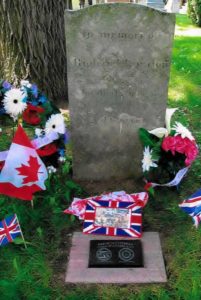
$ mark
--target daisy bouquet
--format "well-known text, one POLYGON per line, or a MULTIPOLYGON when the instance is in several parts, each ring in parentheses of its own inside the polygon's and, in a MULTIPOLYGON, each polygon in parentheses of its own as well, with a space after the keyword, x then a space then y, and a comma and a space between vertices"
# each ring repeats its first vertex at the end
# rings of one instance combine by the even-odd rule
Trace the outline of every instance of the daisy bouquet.
POLYGON ((185 175, 198 154, 198 148, 195 139, 190 131, 180 123, 176 121, 171 127, 171 117, 177 109, 167 109, 165 118, 166 128, 157 128, 149 131, 143 128, 139 128, 139 137, 144 147, 142 163, 142 168, 146 182, 148 182, 147 188, 159 185, 170 186, 177 186, 185 175))
POLYGON ((65 161, 65 145, 68 141, 69 138, 65 126, 64 118, 57 107, 50 101, 47 98, 38 88, 36 84, 33 84, 26 80, 22 80, 18 88, 13 86, 8 82, 0 79, 0 114, 1 124, 5 126, 11 125, 15 126, 17 122, 23 123, 23 127, 27 128, 29 133, 33 138, 32 142, 36 149, 39 155, 43 159, 46 164, 54 167, 58 167, 58 161, 63 162, 65 161))

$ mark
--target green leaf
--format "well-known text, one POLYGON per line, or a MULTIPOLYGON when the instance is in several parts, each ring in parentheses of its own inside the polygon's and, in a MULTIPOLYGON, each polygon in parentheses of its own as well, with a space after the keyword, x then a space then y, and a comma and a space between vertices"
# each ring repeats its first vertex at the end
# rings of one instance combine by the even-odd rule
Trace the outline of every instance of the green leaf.
POLYGON ((62 213, 62 209, 57 207, 58 208, 53 209, 53 213, 57 214, 61 214, 62 213))
POLYGON ((68 174, 70 170, 71 166, 70 162, 66 161, 64 165, 63 164, 62 169, 63 173, 64 173, 68 174))
POLYGON ((76 183, 71 180, 68 180, 66 184, 67 188, 69 188, 71 190, 80 191, 81 189, 81 187, 76 183))
POLYGON ((65 197, 68 203, 69 201, 70 203, 71 197, 71 191, 69 190, 68 189, 65 193, 65 197))
POLYGON ((55 197, 50 197, 50 204, 52 207, 55 203, 55 197))
POLYGON ((157 161, 158 161, 161 156, 161 146, 162 140, 158 141, 160 142, 155 143, 154 147, 152 149, 152 158, 157 161))
POLYGON ((41 227, 38 227, 36 230, 40 238, 44 237, 43 236, 43 229, 42 231, 41 227))
POLYGON ((147 146, 153 147, 155 144, 155 143, 154 139, 153 139, 151 134, 145 129, 144 128, 140 128, 139 131, 139 136, 140 140, 144 147, 147 146))
POLYGON ((76 217, 73 215, 70 215, 70 219, 72 223, 73 222, 76 220, 76 217))
POLYGON ((148 189, 148 192, 153 198, 155 194, 154 188, 152 187, 151 187, 148 189))
POLYGON ((17 260, 15 257, 13 260, 13 266, 17 273, 19 271, 18 262, 17 264, 17 260))

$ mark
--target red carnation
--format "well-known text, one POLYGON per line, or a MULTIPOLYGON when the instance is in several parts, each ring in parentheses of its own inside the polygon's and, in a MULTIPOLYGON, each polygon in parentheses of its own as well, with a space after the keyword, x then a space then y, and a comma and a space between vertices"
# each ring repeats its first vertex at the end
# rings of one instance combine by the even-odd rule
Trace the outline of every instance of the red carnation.
POLYGON ((27 121, 25 122, 32 125, 36 125, 40 124, 41 120, 40 116, 39 115, 39 114, 44 112, 44 110, 43 108, 39 106, 35 106, 31 104, 28 104, 27 108, 26 109, 23 113, 22 116, 24 121, 27 121))
POLYGON ((57 147, 55 143, 51 143, 43 147, 40 147, 42 148, 36 150, 39 156, 43 157, 45 156, 49 156, 55 153, 56 151, 57 153, 57 147))
POLYGON ((5 162, 6 161, 0 161, 0 169, 1 171, 4 166, 5 162))

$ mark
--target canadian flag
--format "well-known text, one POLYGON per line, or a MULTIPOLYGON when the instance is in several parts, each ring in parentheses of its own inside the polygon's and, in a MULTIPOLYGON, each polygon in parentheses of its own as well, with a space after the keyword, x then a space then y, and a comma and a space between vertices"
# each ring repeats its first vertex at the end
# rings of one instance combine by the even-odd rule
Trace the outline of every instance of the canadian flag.
POLYGON ((24 200, 32 200, 33 194, 38 191, 46 189, 44 183, 48 176, 46 168, 36 151, 32 145, 28 137, 23 129, 21 125, 19 125, 14 137, 3 167, 0 176, 0 193, 6 195, 24 200))

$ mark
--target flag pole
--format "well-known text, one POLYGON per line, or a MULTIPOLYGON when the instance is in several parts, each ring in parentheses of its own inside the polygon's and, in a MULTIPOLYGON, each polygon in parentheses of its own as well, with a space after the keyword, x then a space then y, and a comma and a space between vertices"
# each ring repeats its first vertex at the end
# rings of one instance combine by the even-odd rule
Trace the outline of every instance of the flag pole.
POLYGON ((18 218, 16 213, 15 216, 16 214, 16 218, 20 228, 22 238, 24 243, 25 249, 27 249, 27 245, 23 234, 18 218))

